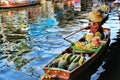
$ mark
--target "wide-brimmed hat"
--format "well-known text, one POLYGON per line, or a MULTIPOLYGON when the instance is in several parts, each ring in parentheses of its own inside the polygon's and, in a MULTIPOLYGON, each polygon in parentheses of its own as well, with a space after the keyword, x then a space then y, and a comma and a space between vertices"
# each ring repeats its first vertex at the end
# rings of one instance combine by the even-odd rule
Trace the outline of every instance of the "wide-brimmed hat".
POLYGON ((103 19, 103 15, 97 10, 93 10, 93 11, 88 13, 88 19, 89 19, 93 22, 101 22, 103 19))

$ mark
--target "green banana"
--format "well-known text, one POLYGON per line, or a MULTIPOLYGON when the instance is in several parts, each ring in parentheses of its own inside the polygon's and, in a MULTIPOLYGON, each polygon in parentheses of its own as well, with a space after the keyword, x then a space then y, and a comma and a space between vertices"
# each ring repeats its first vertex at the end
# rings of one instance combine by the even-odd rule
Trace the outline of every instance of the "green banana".
POLYGON ((74 55, 70 58, 70 62, 71 62, 78 56, 74 55))
POLYGON ((85 58, 83 57, 85 56, 81 56, 78 63, 79 63, 80 67, 83 63, 85 58))
POLYGON ((80 55, 76 55, 78 56, 72 61, 75 63, 77 63, 79 61, 80 57, 80 55))

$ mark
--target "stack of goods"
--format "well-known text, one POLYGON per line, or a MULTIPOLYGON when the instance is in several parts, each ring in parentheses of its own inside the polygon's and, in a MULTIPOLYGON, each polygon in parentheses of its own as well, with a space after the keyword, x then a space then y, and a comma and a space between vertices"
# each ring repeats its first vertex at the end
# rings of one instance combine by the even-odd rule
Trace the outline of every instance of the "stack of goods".
POLYGON ((85 52, 96 52, 100 50, 102 46, 106 43, 105 41, 101 40, 102 34, 98 32, 94 33, 96 34, 90 33, 85 33, 83 37, 84 39, 84 41, 78 41, 76 42, 71 46, 74 51, 85 52))
POLYGON ((62 54, 61 54, 58 56, 53 60, 46 66, 46 67, 50 68, 46 71, 48 72, 42 76, 41 79, 44 80, 48 79, 53 80, 51 79, 56 80, 52 78, 56 78, 58 76, 56 75, 52 75, 48 74, 51 72, 49 70, 53 69, 51 68, 59 70, 64 70, 68 72, 69 70, 70 72, 75 70, 76 68, 80 66, 86 62, 86 60, 88 60, 85 56, 85 54, 76 54, 68 53, 64 53, 62 54))
POLYGON ((48 63, 48 67, 55 68, 65 69, 66 70, 71 71, 75 68, 80 65, 82 65, 82 63, 86 60, 84 56, 79 54, 74 54, 74 55, 70 53, 64 53, 66 54, 62 54, 55 59, 49 64, 48 63))

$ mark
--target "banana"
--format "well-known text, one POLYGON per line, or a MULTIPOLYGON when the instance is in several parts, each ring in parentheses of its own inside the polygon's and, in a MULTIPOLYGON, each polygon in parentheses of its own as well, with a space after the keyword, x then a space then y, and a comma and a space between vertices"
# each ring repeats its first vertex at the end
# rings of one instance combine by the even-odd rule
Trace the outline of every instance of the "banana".
POLYGON ((78 48, 84 48, 85 46, 86 45, 82 42, 79 41, 75 42, 75 47, 78 48))
POLYGON ((76 55, 78 56, 71 62, 78 63, 79 60, 81 56, 80 55, 76 55))
POLYGON ((69 62, 70 61, 70 57, 73 56, 71 54, 67 54, 65 57, 65 60, 69 62))
POLYGON ((70 62, 72 62, 77 56, 78 55, 74 55, 70 58, 70 62))
POLYGON ((64 54, 59 58, 63 60, 64 58, 65 60, 65 56, 69 53, 66 53, 64 54))
POLYGON ((79 63, 80 67, 83 63, 84 61, 84 56, 81 56, 78 63, 79 63))

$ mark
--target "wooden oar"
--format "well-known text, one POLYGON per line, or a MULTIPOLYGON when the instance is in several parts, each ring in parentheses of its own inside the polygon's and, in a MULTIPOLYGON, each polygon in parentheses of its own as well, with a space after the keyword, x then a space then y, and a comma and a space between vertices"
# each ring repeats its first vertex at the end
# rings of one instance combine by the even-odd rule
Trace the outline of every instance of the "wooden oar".
POLYGON ((77 33, 82 30, 84 30, 82 29, 84 28, 80 29, 69 35, 65 37, 64 36, 64 40, 69 41, 67 42, 73 43, 73 42, 67 39, 69 37, 77 33))

